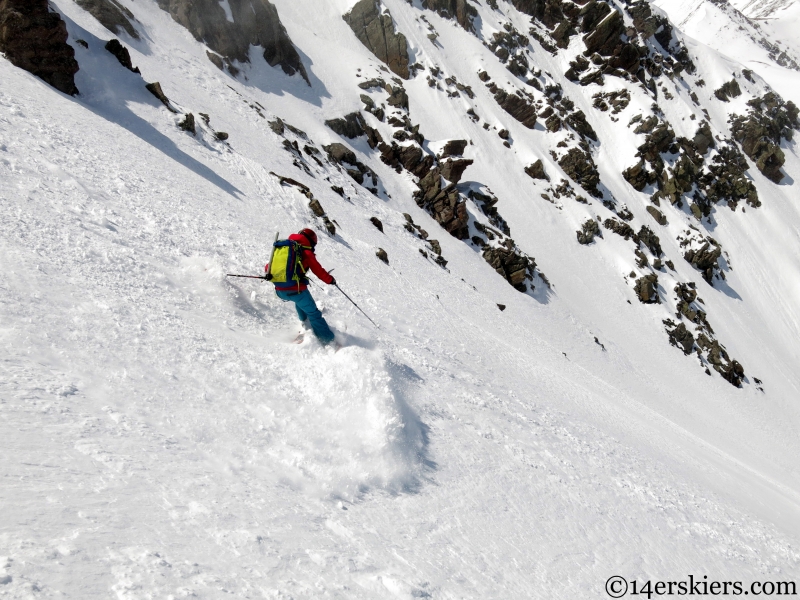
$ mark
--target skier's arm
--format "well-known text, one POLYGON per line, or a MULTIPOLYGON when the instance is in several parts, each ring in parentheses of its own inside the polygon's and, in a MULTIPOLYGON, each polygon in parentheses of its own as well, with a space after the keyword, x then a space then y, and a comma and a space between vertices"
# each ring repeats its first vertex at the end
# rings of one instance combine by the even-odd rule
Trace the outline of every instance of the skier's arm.
POLYGON ((325 270, 318 262, 313 252, 306 251, 304 258, 305 258, 309 269, 322 281, 327 284, 331 284, 335 281, 332 275, 325 270))

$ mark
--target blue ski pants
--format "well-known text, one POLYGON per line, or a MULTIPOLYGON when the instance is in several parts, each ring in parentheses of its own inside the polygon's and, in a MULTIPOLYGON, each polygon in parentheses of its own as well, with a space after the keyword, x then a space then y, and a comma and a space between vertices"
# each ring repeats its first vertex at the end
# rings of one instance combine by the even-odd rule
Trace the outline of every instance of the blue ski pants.
POLYGON ((301 322, 308 320, 313 332, 323 345, 334 341, 334 335, 317 306, 311 294, 307 289, 300 292, 289 292, 276 290, 276 294, 281 300, 294 302, 298 317, 301 322))

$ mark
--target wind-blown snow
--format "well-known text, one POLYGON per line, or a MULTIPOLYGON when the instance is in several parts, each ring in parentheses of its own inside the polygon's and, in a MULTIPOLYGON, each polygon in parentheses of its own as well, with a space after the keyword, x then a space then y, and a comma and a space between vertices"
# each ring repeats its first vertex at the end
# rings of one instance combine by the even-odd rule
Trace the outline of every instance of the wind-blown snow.
MULTIPOLYGON (((102 48, 108 32, 71 1, 56 1, 77 45, 79 98, 66 97, 0 58, 0 400, 3 457, 0 495, 0 593, 10 597, 151 598, 603 598, 606 578, 681 580, 691 574, 728 581, 797 580, 800 572, 799 375, 800 220, 795 181, 800 172, 795 143, 785 143, 787 184, 773 185, 754 169, 764 207, 715 213, 714 232, 732 258, 726 288, 710 288, 687 263, 676 264, 676 280, 696 280, 721 341, 765 387, 736 389, 667 343, 657 308, 639 304, 623 278, 633 267, 632 251, 610 233, 594 247, 577 246, 574 230, 603 209, 566 200, 559 210, 521 169, 541 157, 549 173, 559 172, 548 151, 556 141, 542 130, 528 131, 496 106, 475 73, 485 67, 499 85, 514 82, 476 38, 428 10, 440 44, 431 43, 416 8, 401 0, 384 2, 419 62, 440 67, 475 89, 477 100, 449 99, 419 77, 408 82, 412 118, 431 141, 474 139, 467 178, 490 186, 519 246, 534 256, 554 285, 532 297, 513 290, 467 245, 449 236, 409 198, 414 184, 368 155, 364 140, 353 141, 360 158, 377 171, 391 199, 373 196, 336 169, 299 172, 266 121, 277 115, 307 132, 317 146, 340 140, 322 121, 361 108, 357 83, 381 71, 341 18, 353 2, 275 1, 308 69, 312 87, 255 58, 237 81, 211 65, 200 45, 153 2, 126 2, 149 35, 129 47, 146 81, 159 81, 178 109, 212 117, 194 138, 175 127, 183 116, 170 113, 102 48), (297 318, 261 281, 226 279, 225 273, 262 273, 274 234, 319 226, 302 196, 269 172, 302 179, 338 226, 335 238, 322 235, 317 255, 349 295, 382 327, 376 330, 340 293, 320 284, 310 288, 346 347, 324 350, 310 337, 296 346, 297 318), (404 211, 441 243, 449 272, 421 257, 419 240, 404 230, 404 211), (463 116, 473 104, 484 121, 510 129, 514 149, 463 116), (389 266, 374 257, 378 246, 388 251, 389 266), (229 132, 229 145, 216 141, 213 130, 229 132), (384 234, 368 221, 380 217, 384 234)), ((594 158, 615 196, 647 224, 643 201, 621 177, 642 140, 624 125, 652 101, 639 89, 617 124, 595 110, 576 85, 562 83, 605 141, 594 158)), ((735 59, 688 41, 701 69, 724 82, 741 70, 735 59)), ((694 135, 690 101, 664 107, 678 135, 694 135)), ((689 219, 675 208, 660 239, 671 256, 681 256, 675 237, 689 219)), ((538 52, 539 67, 563 79, 564 59, 538 52)), ((716 127, 725 127, 727 105, 709 114, 716 127)), ((519 30, 526 31, 524 16, 502 4, 519 30)), ((482 6, 482 27, 499 29, 482 6)), ((676 81, 672 94, 689 95, 676 81)))

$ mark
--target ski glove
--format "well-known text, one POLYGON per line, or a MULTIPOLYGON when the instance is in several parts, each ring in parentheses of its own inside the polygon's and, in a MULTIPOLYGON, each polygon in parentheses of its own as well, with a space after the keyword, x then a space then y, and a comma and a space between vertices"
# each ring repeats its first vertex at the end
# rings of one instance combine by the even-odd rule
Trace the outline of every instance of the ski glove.
POLYGON ((336 281, 335 278, 332 277, 332 279, 329 285, 336 285, 336 281))

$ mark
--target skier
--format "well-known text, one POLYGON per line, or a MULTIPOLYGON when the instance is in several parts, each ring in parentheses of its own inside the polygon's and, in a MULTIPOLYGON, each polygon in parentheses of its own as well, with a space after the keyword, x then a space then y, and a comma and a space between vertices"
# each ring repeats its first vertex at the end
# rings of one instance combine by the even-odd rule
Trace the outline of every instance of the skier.
POLYGON ((313 230, 306 228, 297 233, 290 235, 287 242, 276 242, 276 248, 294 248, 293 241, 299 246, 299 255, 292 259, 293 254, 287 251, 285 259, 278 251, 273 256, 272 262, 275 266, 270 270, 271 264, 265 265, 268 280, 272 280, 275 287, 276 294, 281 300, 294 302, 298 317, 304 326, 308 325, 322 344, 327 345, 334 340, 334 335, 321 313, 307 288, 308 280, 305 275, 309 268, 320 280, 329 285, 335 285, 336 279, 322 267, 317 260, 314 251, 317 241, 317 236, 313 230), (297 267, 295 276, 289 277, 288 273, 295 270, 295 265, 286 265, 287 261, 295 262, 297 267), (272 276, 276 273, 280 274, 276 277, 272 276))

